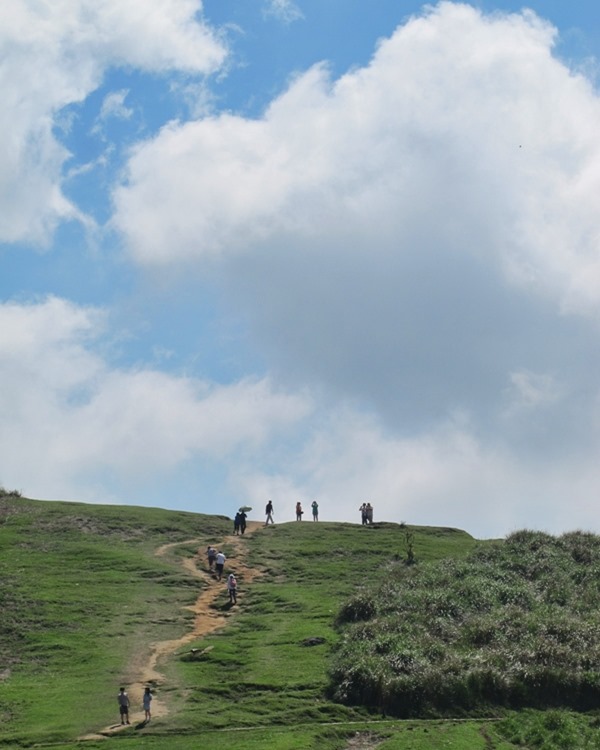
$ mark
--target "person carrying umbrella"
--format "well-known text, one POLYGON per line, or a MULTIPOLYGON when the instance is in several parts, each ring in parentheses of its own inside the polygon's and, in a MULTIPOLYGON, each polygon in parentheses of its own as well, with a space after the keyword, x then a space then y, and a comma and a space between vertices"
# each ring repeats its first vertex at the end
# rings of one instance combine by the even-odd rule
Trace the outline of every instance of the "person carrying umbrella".
POLYGON ((241 506, 238 510, 240 523, 239 526, 242 536, 244 534, 246 529, 247 523, 247 513, 253 509, 249 506, 241 506))

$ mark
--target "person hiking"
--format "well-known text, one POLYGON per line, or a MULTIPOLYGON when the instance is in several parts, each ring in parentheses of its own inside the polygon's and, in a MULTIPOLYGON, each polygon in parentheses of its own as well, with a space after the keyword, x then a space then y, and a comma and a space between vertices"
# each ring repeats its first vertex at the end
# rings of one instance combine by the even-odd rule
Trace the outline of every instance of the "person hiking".
POLYGON ((119 707, 121 723, 123 725, 130 724, 129 717, 129 711, 130 701, 127 693, 124 687, 121 687, 119 693, 117 697, 119 707))
POLYGON ((215 566, 218 579, 221 580, 224 568, 224 564, 226 560, 226 556, 220 549, 216 556, 215 566))
POLYGON ((143 696, 143 707, 145 714, 145 721, 148 722, 151 720, 151 702, 153 698, 150 687, 146 687, 143 696))
POLYGON ((366 508, 366 516, 367 522, 369 525, 373 523, 373 508, 370 503, 367 503, 366 508))
POLYGON ((230 573, 227 579, 227 588, 229 596, 229 600, 231 604, 237 604, 237 581, 234 574, 230 573))
POLYGON ((311 503, 313 521, 318 521, 318 511, 319 507, 317 502, 316 500, 311 503))
POLYGON ((240 527, 241 521, 240 516, 240 512, 237 512, 234 519, 234 532, 233 530, 234 535, 239 535, 240 533, 240 527))
POLYGON ((302 521, 302 517, 303 513, 302 506, 300 501, 299 500, 296 504, 296 510, 295 508, 296 516, 296 521, 302 521))
POLYGON ((270 523, 274 524, 273 516, 274 510, 273 506, 272 501, 269 500, 267 504, 265 509, 266 519, 265 526, 266 526, 270 523))
POLYGON ((363 503, 359 509, 359 510, 361 514, 361 519, 362 525, 366 525, 367 523, 367 507, 366 503, 363 503))
POLYGON ((239 512, 240 520, 240 530, 242 535, 244 534, 246 529, 247 523, 247 514, 244 510, 239 512))
POLYGON ((209 545, 206 552, 209 570, 209 571, 213 571, 216 560, 217 553, 216 549, 209 545))

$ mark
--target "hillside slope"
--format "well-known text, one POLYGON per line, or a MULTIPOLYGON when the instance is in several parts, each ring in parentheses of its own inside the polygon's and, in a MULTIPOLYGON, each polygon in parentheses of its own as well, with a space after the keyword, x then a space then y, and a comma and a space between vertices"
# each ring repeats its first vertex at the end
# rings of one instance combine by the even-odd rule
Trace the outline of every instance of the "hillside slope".
POLYGON ((0 501, 0 615, 2 667, 0 671, 0 747, 108 748, 190 750, 207 741, 221 749, 248 748, 343 750, 351 748, 398 750, 438 747, 507 750, 514 746, 527 747, 527 737, 539 734, 542 719, 546 738, 575 732, 580 739, 595 735, 589 717, 561 714, 550 717, 531 713, 519 714, 519 724, 484 719, 397 722, 363 705, 344 705, 330 699, 332 655, 343 637, 335 624, 339 611, 364 585, 375 588, 388 576, 387 565, 407 558, 409 533, 418 565, 445 558, 464 560, 474 549, 492 547, 495 543, 480 543, 459 530, 376 524, 367 528, 352 524, 300 522, 266 527, 232 540, 230 521, 224 518, 141 508, 42 502, 4 496, 0 501), (107 730, 116 723, 116 694, 121 683, 131 688, 154 653, 157 659, 157 677, 152 685, 158 710, 151 723, 136 722, 114 736, 107 730), (240 584, 238 605, 230 607, 223 583, 204 573, 205 559, 197 554, 210 542, 222 546, 228 558, 225 571, 235 570, 240 584), (195 638, 194 629, 205 619, 213 622, 208 635, 195 638))

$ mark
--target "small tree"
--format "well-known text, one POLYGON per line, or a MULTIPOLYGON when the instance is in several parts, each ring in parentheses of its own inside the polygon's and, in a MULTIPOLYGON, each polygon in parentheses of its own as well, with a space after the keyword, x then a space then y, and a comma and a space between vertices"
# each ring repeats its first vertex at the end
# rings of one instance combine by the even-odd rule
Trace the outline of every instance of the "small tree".
POLYGON ((405 562, 406 565, 411 565, 415 564, 416 560, 414 550, 414 534, 411 530, 407 529, 404 532, 404 542, 406 555, 405 562))

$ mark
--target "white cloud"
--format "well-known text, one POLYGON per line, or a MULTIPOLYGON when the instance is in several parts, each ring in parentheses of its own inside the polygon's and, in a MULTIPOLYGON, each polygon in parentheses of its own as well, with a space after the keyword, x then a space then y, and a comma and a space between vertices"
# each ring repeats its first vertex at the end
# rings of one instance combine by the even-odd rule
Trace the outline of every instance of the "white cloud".
POLYGON ((598 312, 600 308, 600 218, 595 201, 600 187, 600 99, 590 81, 552 56, 557 31, 531 13, 486 16, 470 6, 444 2, 409 21, 379 45, 370 64, 333 81, 323 63, 298 76, 258 120, 225 114, 183 124, 173 123, 133 152, 123 184, 116 189, 114 222, 136 262, 147 267, 180 269, 209 262, 219 273, 233 310, 244 315, 254 341, 281 383, 316 386, 328 405, 350 400, 379 417, 366 427, 355 415, 341 420, 344 428, 314 425, 305 451, 298 457, 281 456, 279 471, 240 467, 240 485, 257 494, 307 498, 317 495, 341 517, 369 496, 384 516, 399 520, 451 525, 491 534, 522 525, 592 525, 598 474, 598 312))
POLYGON ((53 298, 31 305, 8 303, 0 305, 0 416, 3 426, 0 441, 2 459, 1 480, 4 485, 20 487, 31 495, 100 500, 107 491, 100 478, 96 488, 90 488, 90 477, 115 476, 146 478, 176 469, 193 458, 224 462, 236 454, 249 455, 265 447, 274 436, 308 416, 312 407, 308 397, 278 391, 268 380, 244 380, 227 386, 146 369, 129 370, 114 368, 101 354, 101 339, 106 317, 101 311, 78 307, 60 299, 53 298))
MULTIPOLYGON (((375 520, 461 528, 480 538, 499 537, 518 528, 539 528, 555 533, 574 528, 597 529, 595 491, 600 475, 596 461, 587 458, 545 467, 543 471, 527 459, 500 447, 486 446, 477 438, 468 424, 450 421, 426 435, 401 438, 386 434, 376 420, 348 409, 330 412, 307 441, 303 451, 283 465, 280 472, 266 473, 254 467, 238 473, 239 495, 255 501, 255 510, 262 513, 263 499, 270 498, 274 503, 277 521, 292 521, 295 503, 300 500, 307 509, 314 498, 320 503, 320 520, 359 522, 359 506, 367 500, 375 507, 375 520)), ((600 447, 596 433, 593 453, 600 447)))
POLYGON ((258 121, 224 115, 182 125, 173 124, 152 141, 141 145, 129 163, 127 182, 116 194, 116 223, 126 237, 131 251, 141 263, 168 263, 215 254, 248 252, 267 239, 284 248, 290 237, 328 242, 344 258, 350 247, 386 263, 388 256, 436 246, 445 255, 459 254, 496 262, 511 281, 559 298, 566 309, 597 310, 600 301, 599 228, 594 196, 600 188, 600 145, 594 125, 600 116, 600 101, 591 83, 551 56, 556 31, 530 12, 486 17, 472 7, 444 2, 398 29, 391 39, 382 41, 371 63, 332 82, 322 64, 301 75, 258 121))
POLYGON ((133 110, 125 105, 125 100, 129 92, 128 90, 121 90, 112 92, 105 97, 102 104, 100 114, 101 119, 113 118, 122 119, 128 119, 133 115, 133 110))
POLYGON ((223 62, 226 52, 217 35, 196 17, 202 7, 199 0, 106 0, 102 2, 61 0, 50 3, 35 3, 30 0, 5 0, 0 6, 0 43, 3 53, 0 69, 0 92, 3 104, 0 116, 0 127, 4 135, 0 155, 0 241, 46 244, 59 221, 78 217, 78 212, 60 192, 61 167, 68 155, 53 133, 54 122, 63 107, 81 101, 100 84, 105 71, 112 66, 132 66, 152 73, 179 70, 195 75, 213 73, 223 62))
MULTIPOLYGON (((524 525, 558 531, 574 527, 595 528, 600 440, 600 406, 596 397, 585 451, 536 459, 500 437, 484 435, 465 413, 457 413, 428 430, 403 434, 385 427, 383 420, 355 406, 275 386, 273 379, 248 379, 227 385, 169 374, 154 368, 115 368, 106 354, 109 319, 103 310, 82 308, 55 297, 30 304, 5 303, 0 306, 0 417, 3 427, 0 437, 0 484, 32 496, 100 502, 125 501, 229 514, 235 503, 251 502, 258 518, 267 498, 274 499, 278 521, 292 520, 295 501, 319 500, 322 520, 358 521, 358 506, 367 499, 375 506, 376 520, 461 527, 477 536, 498 536, 524 525), (222 477, 208 492, 208 476, 217 467, 222 477), (190 495, 190 472, 202 489, 201 496, 190 495), (157 491, 150 499, 149 486, 157 491)), ((522 372, 515 382, 529 402, 540 403, 540 393, 553 392, 550 380, 522 372)))
POLYGON ((305 18, 299 7, 291 0, 269 0, 265 3, 263 12, 266 18, 273 17, 287 24, 305 18))
POLYGON ((154 139, 138 146, 129 163, 126 182, 115 191, 115 223, 139 264, 161 267, 218 259, 233 304, 243 309, 272 366, 286 377, 329 385, 335 393, 359 396, 403 429, 439 421, 457 409, 467 409, 486 422, 499 418, 510 373, 550 371, 566 381, 569 396, 588 389, 586 368, 564 372, 596 339, 595 327, 568 315, 576 310, 595 319, 600 299, 599 254, 600 220, 595 201, 600 179, 600 141, 593 125, 600 117, 600 100, 588 81, 551 56, 556 31, 531 13, 485 16, 470 6, 443 3, 400 27, 390 39, 381 42, 370 64, 333 82, 322 64, 301 75, 258 121, 228 114, 183 124, 172 123, 154 139))
POLYGON ((510 379, 512 394, 512 402, 508 411, 525 409, 529 410, 555 403, 560 396, 560 388, 553 377, 548 374, 539 374, 526 371, 519 371, 510 374, 510 379))

